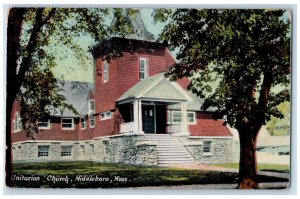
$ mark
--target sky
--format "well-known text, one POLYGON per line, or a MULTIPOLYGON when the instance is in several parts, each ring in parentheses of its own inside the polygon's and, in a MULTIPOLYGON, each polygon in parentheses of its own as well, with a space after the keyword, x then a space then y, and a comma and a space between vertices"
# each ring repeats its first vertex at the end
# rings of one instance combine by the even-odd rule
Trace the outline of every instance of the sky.
MULTIPOLYGON (((91 53, 88 52, 89 46, 93 46, 95 43, 92 38, 87 36, 78 38, 77 42, 87 53, 87 57, 83 65, 77 58, 75 53, 71 50, 60 46, 56 46, 52 47, 56 54, 56 60, 57 66, 53 70, 54 75, 59 78, 64 78, 65 80, 78 81, 88 82, 92 82, 93 72, 93 59, 91 53)), ((149 32, 151 32, 156 38, 162 30, 165 24, 161 23, 154 24, 153 18, 151 17, 152 9, 141 9, 140 12, 143 19, 145 25, 149 32)))

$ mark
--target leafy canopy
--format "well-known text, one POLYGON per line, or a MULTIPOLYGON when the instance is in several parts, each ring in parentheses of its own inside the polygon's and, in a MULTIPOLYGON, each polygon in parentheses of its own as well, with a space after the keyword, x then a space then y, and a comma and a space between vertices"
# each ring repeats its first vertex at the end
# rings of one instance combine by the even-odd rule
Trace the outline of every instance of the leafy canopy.
POLYGON ((288 17, 288 12, 284 10, 250 10, 242 9, 236 10, 206 9, 180 9, 172 10, 156 9, 153 13, 155 21, 165 21, 169 18, 171 18, 170 22, 166 26, 160 36, 160 40, 168 44, 170 49, 180 49, 176 57, 178 61, 170 70, 167 75, 174 80, 178 78, 187 77, 191 79, 190 89, 200 97, 206 99, 202 109, 205 109, 211 106, 219 108, 215 115, 216 118, 226 115, 229 124, 235 127, 241 123, 248 123, 262 125, 272 116, 281 118, 283 116, 278 109, 277 105, 289 99, 289 89, 283 89, 279 92, 274 92, 270 89, 275 86, 280 85, 285 88, 290 82, 290 21, 288 17), (216 83, 217 85, 214 92, 210 83, 216 83))

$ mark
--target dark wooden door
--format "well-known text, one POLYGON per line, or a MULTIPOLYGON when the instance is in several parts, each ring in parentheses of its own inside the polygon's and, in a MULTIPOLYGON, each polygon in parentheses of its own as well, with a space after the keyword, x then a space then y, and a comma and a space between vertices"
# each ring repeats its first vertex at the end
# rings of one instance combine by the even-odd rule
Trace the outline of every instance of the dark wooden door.
POLYGON ((143 131, 146 133, 155 133, 154 124, 154 106, 152 105, 143 105, 142 108, 142 115, 143 131))

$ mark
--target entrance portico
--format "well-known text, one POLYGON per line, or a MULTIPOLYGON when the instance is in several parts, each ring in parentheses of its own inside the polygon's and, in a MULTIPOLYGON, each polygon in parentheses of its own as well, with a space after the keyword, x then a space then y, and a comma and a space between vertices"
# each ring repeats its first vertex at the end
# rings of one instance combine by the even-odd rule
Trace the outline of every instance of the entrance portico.
POLYGON ((181 121, 178 125, 180 126, 180 133, 188 133, 187 116, 187 102, 189 101, 189 97, 181 87, 177 85, 173 82, 168 81, 163 75, 156 75, 140 82, 133 87, 119 98, 117 104, 123 119, 124 123, 120 125, 120 133, 171 133, 168 127, 167 129, 168 121, 167 106, 175 104, 180 104, 181 121))

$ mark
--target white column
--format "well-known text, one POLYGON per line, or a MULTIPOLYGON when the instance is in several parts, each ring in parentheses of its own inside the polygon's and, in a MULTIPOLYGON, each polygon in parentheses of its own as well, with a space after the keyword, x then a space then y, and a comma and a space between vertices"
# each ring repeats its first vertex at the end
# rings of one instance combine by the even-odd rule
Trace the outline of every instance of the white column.
POLYGON ((181 133, 185 134, 188 133, 187 122, 187 106, 186 102, 182 102, 181 105, 181 117, 182 115, 181 124, 181 133))
POLYGON ((142 126, 142 104, 141 100, 138 100, 138 132, 142 132, 143 131, 142 126))
POLYGON ((138 100, 135 100, 133 103, 133 113, 134 119, 133 117, 134 121, 134 129, 131 130, 135 131, 138 131, 139 123, 138 125, 139 121, 139 111, 138 100))

